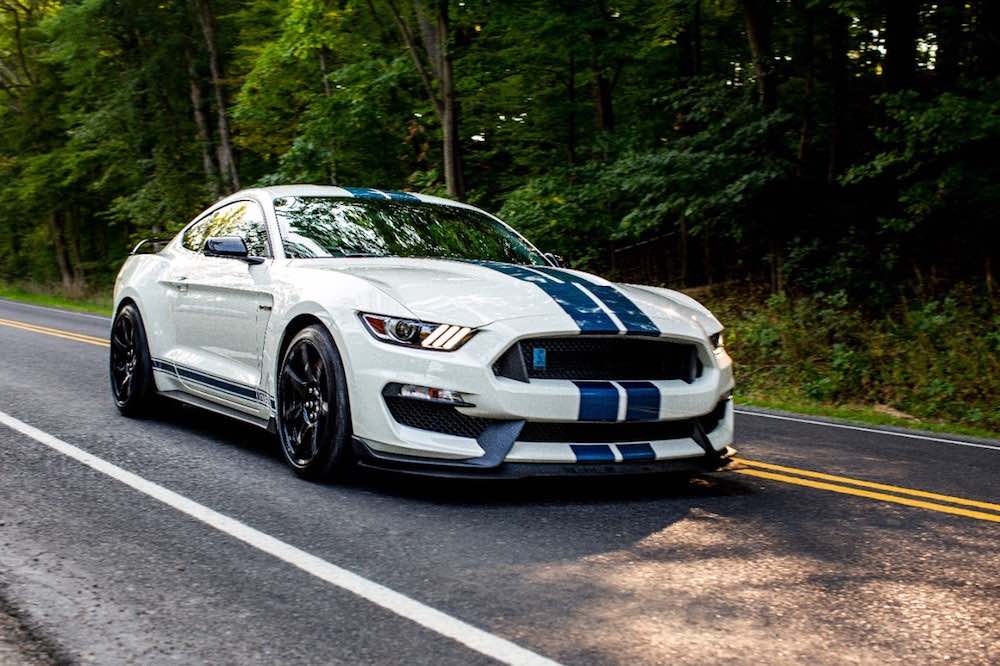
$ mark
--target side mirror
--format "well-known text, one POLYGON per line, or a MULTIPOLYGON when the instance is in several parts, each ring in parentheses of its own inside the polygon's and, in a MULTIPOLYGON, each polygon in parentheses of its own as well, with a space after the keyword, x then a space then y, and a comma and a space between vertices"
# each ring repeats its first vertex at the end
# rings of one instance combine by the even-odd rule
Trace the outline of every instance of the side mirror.
POLYGON ((559 267, 564 267, 564 259, 560 256, 550 252, 544 253, 544 257, 550 261, 554 266, 559 267))
POLYGON ((250 264, 261 264, 265 260, 261 257, 255 257, 249 256, 249 251, 243 239, 235 236, 222 236, 220 237, 212 237, 207 240, 204 247, 204 254, 211 257, 230 258, 239 259, 250 264))

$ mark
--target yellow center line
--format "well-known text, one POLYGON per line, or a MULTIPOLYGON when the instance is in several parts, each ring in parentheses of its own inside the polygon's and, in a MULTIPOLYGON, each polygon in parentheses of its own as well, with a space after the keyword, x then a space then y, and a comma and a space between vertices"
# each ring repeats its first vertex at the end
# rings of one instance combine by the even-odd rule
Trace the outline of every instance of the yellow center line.
POLYGON ((109 347, 111 343, 106 339, 100 338, 68 331, 41 326, 28 323, 0 318, 0 325, 7 326, 13 328, 47 335, 60 338, 94 345, 104 347, 109 347))
POLYGON ((907 495, 957 504, 1000 512, 1000 504, 962 498, 914 489, 856 479, 775 464, 739 458, 733 458, 734 462, 741 463, 756 468, 818 479, 907 495))
POLYGON ((734 469, 736 473, 802 486, 872 499, 949 514, 993 522, 1000 523, 1000 515, 971 510, 963 508, 870 491, 797 477, 780 474, 754 469, 734 469))

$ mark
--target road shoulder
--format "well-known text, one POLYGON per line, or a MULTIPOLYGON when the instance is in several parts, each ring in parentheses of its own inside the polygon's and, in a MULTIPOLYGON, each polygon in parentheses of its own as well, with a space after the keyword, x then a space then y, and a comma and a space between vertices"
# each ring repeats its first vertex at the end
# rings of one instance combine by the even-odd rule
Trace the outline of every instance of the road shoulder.
POLYGON ((746 404, 736 401, 737 413, 775 417, 803 422, 852 427, 878 432, 883 432, 905 436, 933 439, 939 439, 980 444, 991 446, 1000 446, 1000 439, 963 433, 947 430, 945 425, 941 430, 930 430, 918 427, 866 422, 861 420, 818 414, 805 413, 746 404))

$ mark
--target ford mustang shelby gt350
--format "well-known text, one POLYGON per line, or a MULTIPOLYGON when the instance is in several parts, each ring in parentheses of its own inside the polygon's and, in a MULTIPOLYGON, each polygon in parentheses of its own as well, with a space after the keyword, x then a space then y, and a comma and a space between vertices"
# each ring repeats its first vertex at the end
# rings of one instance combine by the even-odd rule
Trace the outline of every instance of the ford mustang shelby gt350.
POLYGON ((123 415, 140 413, 157 393, 267 428, 278 435, 285 460, 302 477, 334 476, 354 464, 444 475, 510 476, 716 470, 733 454, 732 371, 717 318, 691 298, 663 288, 614 284, 591 274, 564 269, 497 218, 470 205, 417 194, 324 186, 281 186, 241 191, 211 206, 160 249, 142 242, 126 261, 116 281, 110 357, 112 394, 123 415))

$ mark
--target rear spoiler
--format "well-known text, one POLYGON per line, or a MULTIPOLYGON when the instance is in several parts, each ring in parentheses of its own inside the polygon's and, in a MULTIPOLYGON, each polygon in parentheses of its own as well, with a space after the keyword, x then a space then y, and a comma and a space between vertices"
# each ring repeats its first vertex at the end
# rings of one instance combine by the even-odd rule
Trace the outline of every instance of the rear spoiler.
POLYGON ((170 241, 170 238, 152 237, 140 241, 131 251, 130 255, 145 254, 156 254, 163 250, 170 241))

